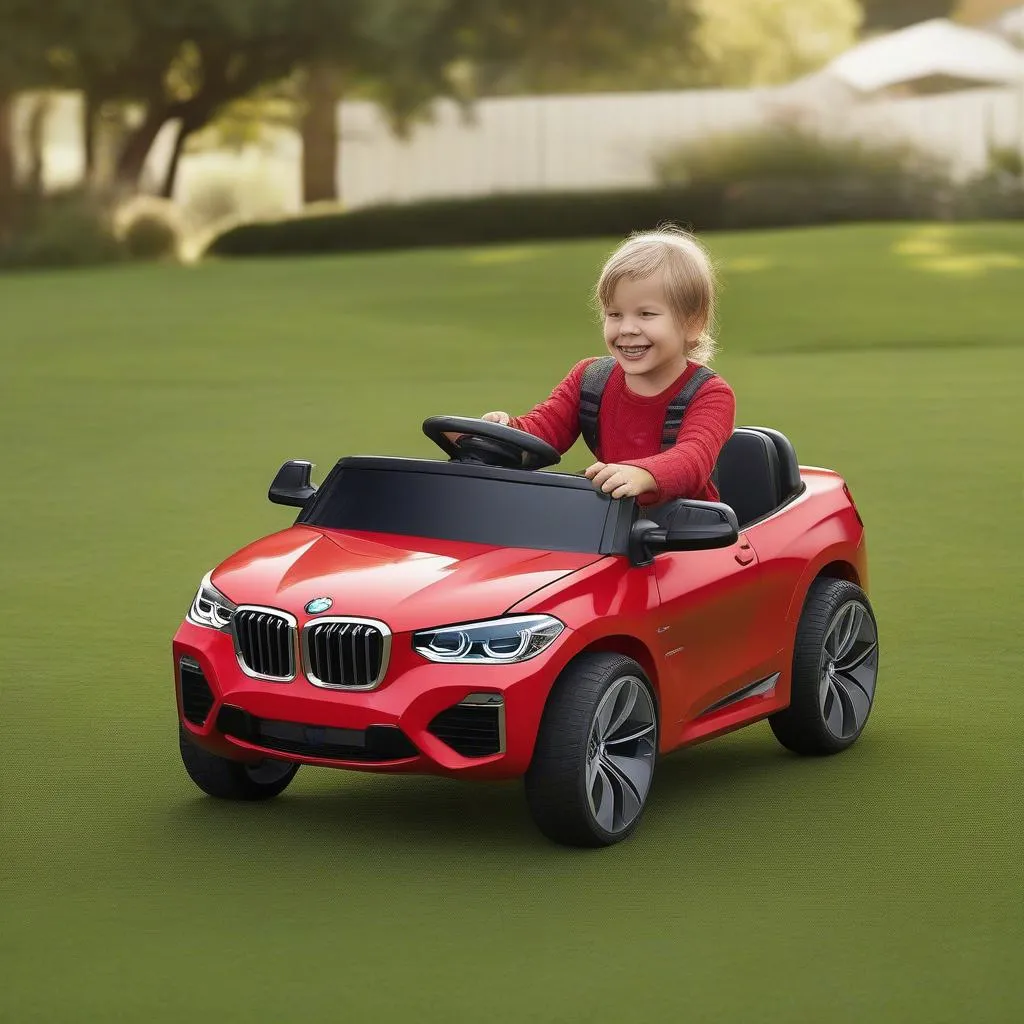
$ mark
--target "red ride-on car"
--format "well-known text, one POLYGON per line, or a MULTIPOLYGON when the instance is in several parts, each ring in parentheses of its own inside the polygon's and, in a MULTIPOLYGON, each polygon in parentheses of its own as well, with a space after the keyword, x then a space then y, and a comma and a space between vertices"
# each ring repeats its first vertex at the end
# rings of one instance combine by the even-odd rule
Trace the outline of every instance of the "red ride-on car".
POLYGON ((529 809, 543 834, 570 845, 607 845, 623 839, 636 827, 650 792, 657 756, 765 718, 782 745, 801 754, 832 754, 855 743, 871 711, 878 665, 877 626, 868 598, 864 526, 843 479, 831 470, 798 466, 792 445, 775 429, 737 428, 716 465, 722 502, 679 500, 643 511, 633 498, 611 499, 578 474, 539 471, 560 461, 557 451, 530 434, 478 419, 438 416, 422 425, 450 461, 386 457, 342 457, 317 490, 308 462, 286 462, 270 487, 270 500, 302 509, 292 526, 244 547, 206 575, 172 643, 182 756, 187 772, 202 790, 216 797, 246 800, 274 797, 288 786, 300 765, 497 779, 523 776, 529 809))

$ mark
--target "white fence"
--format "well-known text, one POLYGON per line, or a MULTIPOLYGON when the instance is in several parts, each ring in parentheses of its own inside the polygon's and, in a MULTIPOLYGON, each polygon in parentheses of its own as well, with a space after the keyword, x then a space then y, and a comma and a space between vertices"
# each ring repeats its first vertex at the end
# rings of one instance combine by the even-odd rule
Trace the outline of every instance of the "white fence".
MULTIPOLYGON (((377 107, 365 102, 347 102, 340 105, 339 187, 342 200, 351 208, 379 202, 506 191, 641 186, 653 181, 652 156, 660 146, 704 134, 752 124, 799 109, 825 129, 869 137, 902 136, 948 156, 961 175, 984 167, 989 143, 1020 147, 1024 138, 1024 92, 1012 89, 979 89, 932 97, 861 102, 820 89, 809 79, 806 85, 781 89, 725 90, 490 99, 479 102, 468 117, 449 101, 436 103, 432 122, 416 125, 407 141, 395 138, 377 107)), ((255 197, 252 201, 293 210, 300 206, 299 139, 286 131, 262 149, 187 155, 182 162, 176 196, 184 201, 214 178, 255 197)), ((77 97, 60 96, 47 123, 46 179, 49 184, 70 183, 82 175, 82 149, 77 97)), ((148 163, 156 178, 166 160, 175 130, 168 125, 154 146, 148 163)))

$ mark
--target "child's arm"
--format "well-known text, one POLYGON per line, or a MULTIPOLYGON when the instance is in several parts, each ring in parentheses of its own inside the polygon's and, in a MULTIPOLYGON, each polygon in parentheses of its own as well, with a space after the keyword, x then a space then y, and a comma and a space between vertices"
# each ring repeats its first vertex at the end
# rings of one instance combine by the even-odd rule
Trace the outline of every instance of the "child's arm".
POLYGON ((628 460, 622 464, 640 467, 650 473, 657 485, 657 491, 642 494, 639 500, 641 505, 656 504, 677 498, 693 498, 702 494, 722 448, 734 430, 736 401, 733 391, 725 381, 718 376, 705 383, 692 400, 686 412, 675 444, 667 450, 646 458, 628 460))
POLYGON ((511 417, 508 425, 536 436, 551 445, 561 454, 567 453, 580 435, 579 412, 579 401, 583 372, 592 359, 586 359, 576 364, 567 376, 558 384, 545 401, 535 406, 529 413, 519 417, 511 417))

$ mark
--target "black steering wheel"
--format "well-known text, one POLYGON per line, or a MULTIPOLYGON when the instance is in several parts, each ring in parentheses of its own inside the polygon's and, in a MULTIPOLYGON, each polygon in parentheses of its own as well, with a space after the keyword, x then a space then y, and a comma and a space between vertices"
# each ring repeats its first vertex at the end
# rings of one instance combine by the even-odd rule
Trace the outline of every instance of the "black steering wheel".
POLYGON ((425 420, 422 427, 424 434, 438 445, 453 462, 474 463, 505 468, 536 470, 557 464, 561 456, 551 445, 529 433, 514 428, 475 418, 448 416, 432 416, 425 420), (453 440, 447 437, 448 432, 462 435, 453 440))

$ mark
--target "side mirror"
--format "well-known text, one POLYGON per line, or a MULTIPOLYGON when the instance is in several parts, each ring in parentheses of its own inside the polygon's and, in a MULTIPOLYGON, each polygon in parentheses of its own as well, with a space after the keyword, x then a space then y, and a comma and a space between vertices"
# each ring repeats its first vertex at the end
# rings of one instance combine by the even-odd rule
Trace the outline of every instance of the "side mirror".
POLYGON ((652 519, 640 519, 632 527, 630 538, 630 550, 634 564, 645 564, 656 554, 663 551, 703 550, 730 546, 738 541, 739 526, 734 510, 724 503, 685 499, 679 499, 651 512, 652 519))
POLYGON ((278 471, 270 487, 268 494, 269 500, 274 503, 288 506, 303 507, 317 490, 316 486, 311 484, 311 475, 313 464, 309 462, 292 460, 284 463, 278 471))

